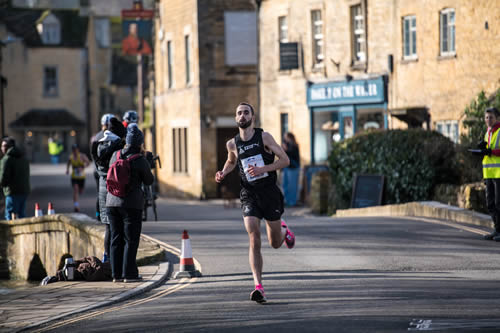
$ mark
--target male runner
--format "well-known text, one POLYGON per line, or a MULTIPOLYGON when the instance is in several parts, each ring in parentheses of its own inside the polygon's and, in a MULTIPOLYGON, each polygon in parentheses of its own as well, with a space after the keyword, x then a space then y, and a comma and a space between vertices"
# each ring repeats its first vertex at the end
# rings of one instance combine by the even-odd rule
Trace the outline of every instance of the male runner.
POLYGON ((261 251, 260 219, 265 219, 268 239, 271 246, 277 249, 285 242, 288 248, 293 248, 295 241, 295 237, 281 217, 284 210, 283 196, 277 184, 276 170, 287 167, 289 163, 289 159, 281 146, 276 143, 272 135, 259 128, 254 128, 254 122, 255 116, 253 107, 249 103, 242 102, 237 106, 235 119, 239 128, 239 134, 227 142, 228 157, 222 171, 218 171, 214 178, 219 184, 238 164, 242 189, 240 193, 240 197, 245 227, 249 236, 249 259, 255 285, 255 289, 251 294, 250 299, 259 303, 267 302, 262 285, 262 271, 263 261, 261 251))

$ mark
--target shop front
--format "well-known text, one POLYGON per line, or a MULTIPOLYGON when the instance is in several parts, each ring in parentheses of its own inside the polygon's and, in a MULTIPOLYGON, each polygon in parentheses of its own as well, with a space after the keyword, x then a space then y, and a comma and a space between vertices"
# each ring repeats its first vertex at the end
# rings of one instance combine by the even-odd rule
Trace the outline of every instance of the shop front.
POLYGON ((310 111, 311 123, 311 164, 321 164, 326 163, 331 150, 332 141, 340 141, 351 137, 355 134, 373 129, 387 129, 387 81, 386 77, 381 76, 376 78, 361 80, 340 81, 319 83, 311 83, 307 90, 307 104, 310 111))

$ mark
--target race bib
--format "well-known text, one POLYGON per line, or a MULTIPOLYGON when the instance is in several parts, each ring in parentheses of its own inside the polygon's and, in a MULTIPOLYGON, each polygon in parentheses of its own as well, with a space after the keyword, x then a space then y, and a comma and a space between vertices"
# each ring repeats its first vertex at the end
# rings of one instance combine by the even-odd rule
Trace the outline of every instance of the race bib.
POLYGON ((81 177, 83 173, 82 170, 83 172, 82 168, 74 168, 74 176, 77 177, 81 177))
POLYGON ((264 178, 268 176, 267 172, 254 177, 253 177, 248 173, 248 169, 250 165, 261 167, 265 166, 265 164, 261 154, 258 154, 241 160, 242 165, 248 182, 250 182, 254 181, 258 179, 264 178))

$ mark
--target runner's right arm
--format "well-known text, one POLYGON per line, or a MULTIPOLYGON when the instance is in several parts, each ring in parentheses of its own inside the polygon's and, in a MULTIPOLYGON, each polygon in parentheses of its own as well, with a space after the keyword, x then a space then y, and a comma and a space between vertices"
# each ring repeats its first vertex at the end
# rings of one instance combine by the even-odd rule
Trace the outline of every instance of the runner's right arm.
POLYGON ((215 179, 217 183, 219 183, 223 180, 226 175, 233 171, 236 166, 237 162, 237 155, 236 146, 234 138, 227 142, 226 147, 228 151, 228 157, 225 163, 222 171, 218 171, 215 176, 215 179))

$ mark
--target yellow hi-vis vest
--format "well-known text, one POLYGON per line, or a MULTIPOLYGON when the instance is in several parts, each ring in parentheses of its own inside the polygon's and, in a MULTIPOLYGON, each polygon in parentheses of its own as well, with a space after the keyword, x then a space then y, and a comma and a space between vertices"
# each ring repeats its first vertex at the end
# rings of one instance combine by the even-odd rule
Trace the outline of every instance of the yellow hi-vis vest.
MULTIPOLYGON (((483 178, 486 179, 496 178, 500 178, 500 156, 493 155, 489 156, 485 155, 482 162, 483 170, 483 178)), ((500 128, 497 128, 493 134, 492 132, 491 138, 488 144, 488 132, 486 132, 484 140, 487 142, 487 148, 494 149, 500 149, 500 140, 499 136, 500 128)))

